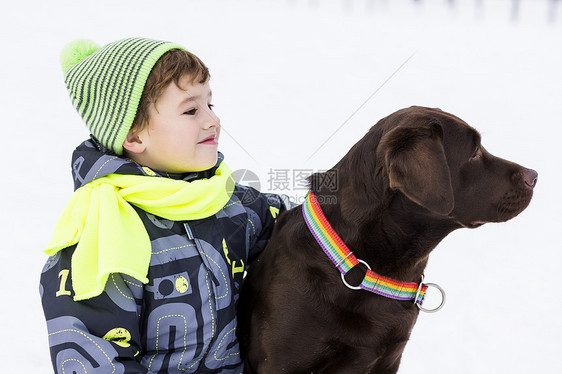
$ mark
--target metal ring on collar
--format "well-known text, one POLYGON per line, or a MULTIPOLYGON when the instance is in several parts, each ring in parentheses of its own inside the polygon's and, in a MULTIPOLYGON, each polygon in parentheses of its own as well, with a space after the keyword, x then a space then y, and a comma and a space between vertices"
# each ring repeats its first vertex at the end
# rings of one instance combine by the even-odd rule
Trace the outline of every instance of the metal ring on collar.
MULTIPOLYGON (((347 273, 341 273, 341 278, 344 285, 350 289, 355 290, 359 290, 361 289, 360 285, 358 286, 353 286, 347 283, 347 282, 345 279, 345 274, 347 273)), ((370 267, 365 261, 358 259, 357 258, 358 262, 359 262, 363 264, 370 270, 372 269, 370 267)))
MULTIPOLYGON (((421 304, 416 302, 416 304, 421 311, 428 313, 433 313, 438 311, 442 309, 445 303, 446 299, 446 295, 444 290, 438 285, 434 283, 427 283, 426 286, 431 287, 433 287, 437 289, 441 292, 442 298, 441 302, 439 306, 433 309, 427 309, 423 308, 421 304)), ((423 282, 423 276, 422 278, 422 284, 423 282)), ((416 299, 417 301, 417 297, 416 295, 416 299)))

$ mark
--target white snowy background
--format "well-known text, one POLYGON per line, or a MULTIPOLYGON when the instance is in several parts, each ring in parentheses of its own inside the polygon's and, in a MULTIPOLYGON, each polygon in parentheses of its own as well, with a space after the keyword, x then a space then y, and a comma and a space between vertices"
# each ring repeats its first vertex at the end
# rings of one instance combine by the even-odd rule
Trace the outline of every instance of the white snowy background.
POLYGON ((430 257, 426 281, 439 283, 449 295, 445 308, 437 314, 421 314, 403 357, 400 373, 562 373, 562 343, 561 231, 562 67, 562 2, 553 0, 298 0, 68 1, 20 0, 2 4, 0 12, 0 95, 2 195, 0 221, 1 238, 0 265, 0 373, 51 373, 46 329, 38 292, 39 275, 46 257, 42 252, 59 213, 72 192, 69 158, 74 147, 87 137, 87 131, 69 102, 58 59, 61 48, 72 39, 89 38, 102 45, 132 35, 176 41, 201 57, 211 70, 215 109, 222 121, 223 130, 220 147, 232 169, 248 169, 259 175, 263 191, 283 192, 298 198, 304 190, 275 191, 269 173, 273 170, 328 169, 376 122, 395 110, 412 105, 435 106, 459 116, 483 133, 483 143, 490 152, 539 171, 539 180, 534 199, 526 211, 508 223, 487 225, 477 230, 458 230, 445 239, 430 257))

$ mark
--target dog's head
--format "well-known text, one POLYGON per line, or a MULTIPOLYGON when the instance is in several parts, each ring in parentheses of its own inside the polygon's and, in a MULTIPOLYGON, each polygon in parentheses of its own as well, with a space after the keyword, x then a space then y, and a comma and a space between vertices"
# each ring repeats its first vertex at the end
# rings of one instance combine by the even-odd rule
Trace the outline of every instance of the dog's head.
MULTIPOLYGON (((446 220, 456 226, 474 228, 488 222, 501 222, 509 220, 523 211, 530 203, 537 180, 537 172, 494 156, 482 146, 480 133, 459 118, 441 110, 422 107, 410 107, 396 112, 378 122, 336 167, 349 184, 342 180, 341 196, 366 199, 362 205, 391 204, 403 210, 406 203, 415 208, 416 212, 441 220, 446 220)), ((357 212, 345 212, 348 206, 356 208, 359 204, 348 204, 341 198, 343 215, 353 215, 357 212)))
POLYGON ((381 161, 388 177, 388 187, 431 212, 441 216, 446 216, 463 226, 473 228, 488 222, 501 222, 511 219, 523 211, 530 203, 537 180, 537 173, 512 162, 501 159, 491 154, 482 146, 480 133, 457 117, 437 109, 418 107, 411 107, 397 112, 384 119, 381 124, 384 128, 377 150, 377 160, 381 161))

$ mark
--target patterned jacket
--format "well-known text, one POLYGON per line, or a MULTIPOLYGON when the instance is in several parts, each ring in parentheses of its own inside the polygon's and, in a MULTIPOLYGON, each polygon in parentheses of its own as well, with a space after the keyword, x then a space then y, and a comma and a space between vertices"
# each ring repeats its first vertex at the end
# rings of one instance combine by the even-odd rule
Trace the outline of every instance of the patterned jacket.
MULTIPOLYGON (((279 195, 263 194, 252 188, 236 185, 234 193, 225 207, 214 216, 201 220, 181 222, 165 220, 135 207, 151 239, 152 250, 147 285, 127 275, 115 273, 110 276, 102 295, 82 301, 74 301, 71 274, 71 259, 75 246, 64 249, 48 259, 41 276, 40 292, 48 329, 52 362, 56 373, 209 373, 243 373, 243 366, 236 337, 236 309, 239 291, 245 268, 263 249, 269 240, 276 216, 287 208, 279 195)), ((87 140, 74 151, 72 167, 76 189, 96 178, 112 173, 144 175, 148 170, 131 161, 109 154, 93 140, 87 140)), ((213 175, 214 169, 203 172, 180 176, 165 175, 169 177, 190 180, 213 175)), ((223 158, 219 153, 219 159, 216 168, 223 158)))

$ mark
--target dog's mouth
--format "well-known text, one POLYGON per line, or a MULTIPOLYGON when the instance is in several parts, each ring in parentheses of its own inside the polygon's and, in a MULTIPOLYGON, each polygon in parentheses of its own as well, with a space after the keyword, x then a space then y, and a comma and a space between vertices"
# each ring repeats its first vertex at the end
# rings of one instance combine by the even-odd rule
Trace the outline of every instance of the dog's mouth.
MULTIPOLYGON (((472 220, 470 218, 466 217, 462 218, 451 214, 451 215, 447 216, 454 221, 459 225, 464 228, 474 229, 482 226, 487 223, 494 222, 491 220, 484 220, 480 219, 472 220)), ((475 218, 477 217, 473 217, 471 218, 475 218)))
POLYGON ((487 221, 475 221, 466 225, 467 228, 471 228, 472 229, 480 227, 489 222, 487 221))
POLYGON ((503 222, 507 221, 515 217, 523 211, 529 204, 531 200, 533 195, 532 190, 518 190, 513 192, 507 193, 502 199, 498 205, 497 210, 498 217, 498 221, 503 222))
POLYGON ((450 215, 448 216, 451 218, 463 227, 472 229, 480 227, 487 223, 498 223, 505 222, 515 217, 523 211, 529 204, 532 198, 533 193, 531 189, 513 189, 505 194, 495 206, 489 206, 488 211, 469 217, 465 217, 450 215))

